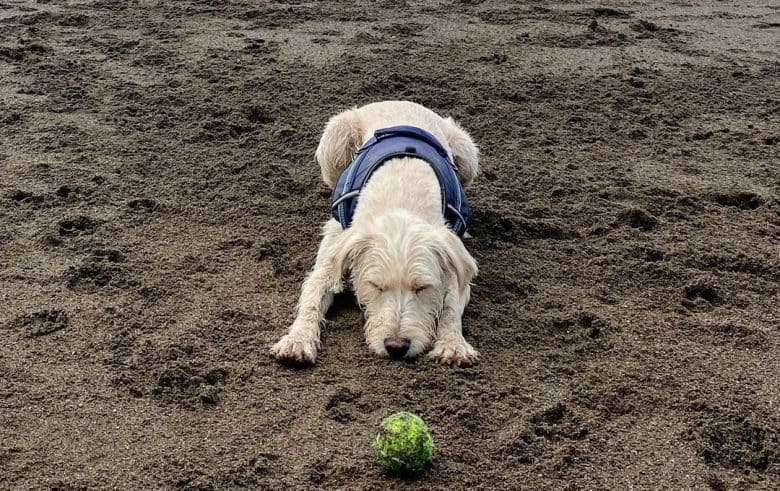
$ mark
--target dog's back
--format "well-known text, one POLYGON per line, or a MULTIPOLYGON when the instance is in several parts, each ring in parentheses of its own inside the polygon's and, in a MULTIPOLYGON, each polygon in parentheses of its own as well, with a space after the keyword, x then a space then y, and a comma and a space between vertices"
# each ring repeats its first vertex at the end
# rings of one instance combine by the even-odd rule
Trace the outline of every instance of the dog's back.
POLYGON ((332 189, 361 146, 368 141, 377 129, 401 125, 415 126, 427 131, 436 137, 450 152, 462 183, 466 186, 471 183, 478 173, 478 150, 469 136, 452 118, 444 118, 421 105, 407 101, 383 101, 348 110, 341 113, 330 119, 326 126, 315 154, 317 161, 321 168, 324 182, 332 189))

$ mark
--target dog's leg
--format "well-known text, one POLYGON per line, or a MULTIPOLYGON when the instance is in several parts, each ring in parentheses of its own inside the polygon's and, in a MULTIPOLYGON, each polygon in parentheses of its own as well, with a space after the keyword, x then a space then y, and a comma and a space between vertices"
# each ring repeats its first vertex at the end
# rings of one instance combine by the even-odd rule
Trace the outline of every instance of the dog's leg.
POLYGON ((333 300, 334 293, 340 289, 341 271, 334 271, 334 256, 337 250, 338 236, 341 232, 341 226, 334 220, 324 226, 324 233, 313 270, 309 274, 303 284, 295 321, 288 329, 288 333, 279 340, 271 349, 271 353, 279 360, 300 363, 314 363, 320 346, 320 327, 333 300))
POLYGON ((343 112, 330 119, 324 130, 314 157, 320 165, 323 179, 327 186, 333 190, 341 174, 347 167, 362 144, 361 137, 362 130, 358 113, 354 108, 343 112))
POLYGON ((470 288, 467 284, 459 293, 454 283, 446 296, 443 310, 438 325, 438 336, 433 348, 429 355, 435 362, 452 366, 467 366, 475 364, 478 360, 479 354, 464 338, 462 332, 462 323, 461 318, 470 297, 470 288))

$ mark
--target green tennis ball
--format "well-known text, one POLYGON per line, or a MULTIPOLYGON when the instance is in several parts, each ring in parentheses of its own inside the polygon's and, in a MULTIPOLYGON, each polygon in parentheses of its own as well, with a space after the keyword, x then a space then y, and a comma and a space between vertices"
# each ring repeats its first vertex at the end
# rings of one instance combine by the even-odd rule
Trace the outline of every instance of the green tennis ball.
POLYGON ((432 457, 435 449, 434 442, 428 427, 420 417, 408 412, 398 412, 387 417, 380 423, 380 431, 373 443, 373 447, 376 451, 379 461, 388 473, 400 475, 411 475, 421 472, 432 457))

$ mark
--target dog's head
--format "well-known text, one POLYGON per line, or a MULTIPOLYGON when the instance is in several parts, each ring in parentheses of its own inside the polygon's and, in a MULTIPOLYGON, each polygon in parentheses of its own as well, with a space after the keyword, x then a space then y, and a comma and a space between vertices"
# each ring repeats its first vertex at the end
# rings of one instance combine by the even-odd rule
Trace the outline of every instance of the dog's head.
POLYGON ((399 210, 377 218, 366 228, 352 227, 345 233, 335 260, 334 269, 344 275, 349 272, 357 298, 366 315, 365 334, 367 343, 374 352, 382 356, 413 358, 430 347, 434 338, 437 321, 449 292, 461 292, 471 281, 477 272, 477 265, 457 236, 444 226, 433 226, 408 213, 399 210))

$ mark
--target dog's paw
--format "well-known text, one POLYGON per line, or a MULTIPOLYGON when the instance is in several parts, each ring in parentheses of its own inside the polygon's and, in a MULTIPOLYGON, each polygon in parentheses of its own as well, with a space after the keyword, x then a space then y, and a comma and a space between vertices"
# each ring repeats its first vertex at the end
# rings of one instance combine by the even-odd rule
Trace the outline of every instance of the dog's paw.
POLYGON ((292 334, 287 334, 280 339, 271 349, 271 353, 279 362, 298 364, 314 364, 316 360, 319 343, 316 339, 292 334))
POLYGON ((479 353, 467 342, 462 338, 459 340, 443 339, 436 342, 432 350, 428 356, 436 363, 454 367, 469 366, 476 364, 479 359, 479 353))

